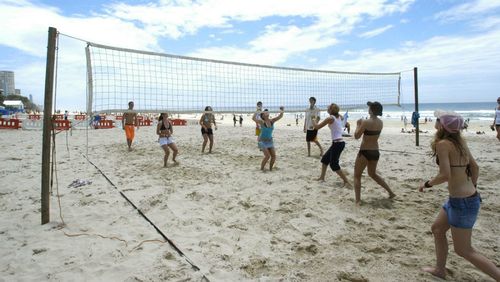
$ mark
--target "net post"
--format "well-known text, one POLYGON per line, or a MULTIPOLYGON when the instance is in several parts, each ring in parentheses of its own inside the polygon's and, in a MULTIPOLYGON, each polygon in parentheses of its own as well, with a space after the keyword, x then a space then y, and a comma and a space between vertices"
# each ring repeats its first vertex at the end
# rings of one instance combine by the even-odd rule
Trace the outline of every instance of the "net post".
MULTIPOLYGON (((418 72, 417 67, 414 67, 414 86, 415 104, 415 111, 418 115, 419 110, 418 93, 418 72)), ((416 126, 416 146, 419 146, 419 121, 417 117, 416 126)))
POLYGON ((53 27, 49 27, 46 68, 45 85, 44 107, 43 126, 42 153, 42 166, 41 170, 42 174, 41 180, 41 224, 47 224, 50 220, 50 170, 51 140, 52 116, 53 98, 55 57, 57 33, 57 29, 53 27))

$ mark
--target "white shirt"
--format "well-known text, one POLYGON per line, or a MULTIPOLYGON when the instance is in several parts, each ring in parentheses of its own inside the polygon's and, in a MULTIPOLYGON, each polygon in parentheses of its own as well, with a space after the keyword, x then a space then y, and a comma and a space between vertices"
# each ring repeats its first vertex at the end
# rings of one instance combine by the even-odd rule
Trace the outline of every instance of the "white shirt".
POLYGON ((342 125, 342 121, 341 117, 337 118, 336 117, 332 115, 333 122, 332 123, 328 125, 331 131, 331 133, 332 141, 340 139, 342 139, 343 128, 342 125))
POLYGON ((315 118, 320 116, 320 109, 315 106, 314 105, 313 109, 307 108, 305 111, 305 128, 308 130, 314 130, 314 128, 312 120, 313 116, 315 118))

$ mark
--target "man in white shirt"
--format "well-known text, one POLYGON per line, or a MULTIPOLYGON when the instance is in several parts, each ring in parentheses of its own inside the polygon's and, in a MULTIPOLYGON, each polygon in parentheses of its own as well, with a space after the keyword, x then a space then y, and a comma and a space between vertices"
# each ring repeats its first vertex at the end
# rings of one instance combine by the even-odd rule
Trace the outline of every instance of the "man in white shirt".
POLYGON ((316 97, 310 97, 309 100, 310 104, 309 108, 307 108, 305 112, 304 127, 304 133, 306 133, 306 139, 308 154, 308 156, 311 156, 311 146, 310 142, 314 142, 318 146, 320 150, 320 156, 324 155, 323 154, 323 149, 318 140, 317 135, 318 131, 314 129, 314 126, 312 120, 315 119, 318 123, 320 119, 320 109, 315 106, 316 102, 316 97))

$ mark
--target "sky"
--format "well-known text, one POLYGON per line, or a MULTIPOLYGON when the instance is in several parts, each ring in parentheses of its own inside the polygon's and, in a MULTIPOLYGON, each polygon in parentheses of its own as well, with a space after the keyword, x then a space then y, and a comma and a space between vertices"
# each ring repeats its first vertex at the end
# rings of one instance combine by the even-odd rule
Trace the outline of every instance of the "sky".
MULTIPOLYGON (((286 67, 357 72, 403 72, 404 76, 412 77, 412 68, 418 67, 419 102, 491 102, 499 96, 500 82, 500 0, 473 0, 469 1, 435 0, 222 0, 101 1, 97 0, 76 1, 56 0, 0 0, 0 70, 14 71, 16 87, 26 96, 32 94, 36 103, 43 105, 48 27, 55 27, 60 33, 87 41, 126 48, 202 58, 286 67)), ((74 71, 85 56, 83 42, 64 38, 59 51, 67 55, 59 62, 60 84, 64 85, 56 95, 56 107, 61 109, 82 110, 85 106, 85 71, 74 71)), ((413 102, 413 92, 407 89, 402 94, 402 102, 413 102)))

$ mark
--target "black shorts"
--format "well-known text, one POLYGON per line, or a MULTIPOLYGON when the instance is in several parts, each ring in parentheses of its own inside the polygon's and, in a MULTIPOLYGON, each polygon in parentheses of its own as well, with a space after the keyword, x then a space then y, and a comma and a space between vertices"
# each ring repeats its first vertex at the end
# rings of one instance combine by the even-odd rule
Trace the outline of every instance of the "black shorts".
POLYGON ((360 150, 358 153, 358 155, 364 156, 368 161, 378 161, 380 156, 380 154, 379 150, 360 150))
POLYGON ((212 128, 208 128, 206 131, 205 128, 202 127, 201 130, 202 135, 206 135, 205 134, 209 135, 213 135, 213 131, 212 128))
POLYGON ((307 130, 306 135, 306 142, 318 141, 317 140, 317 136, 318 130, 307 130))

